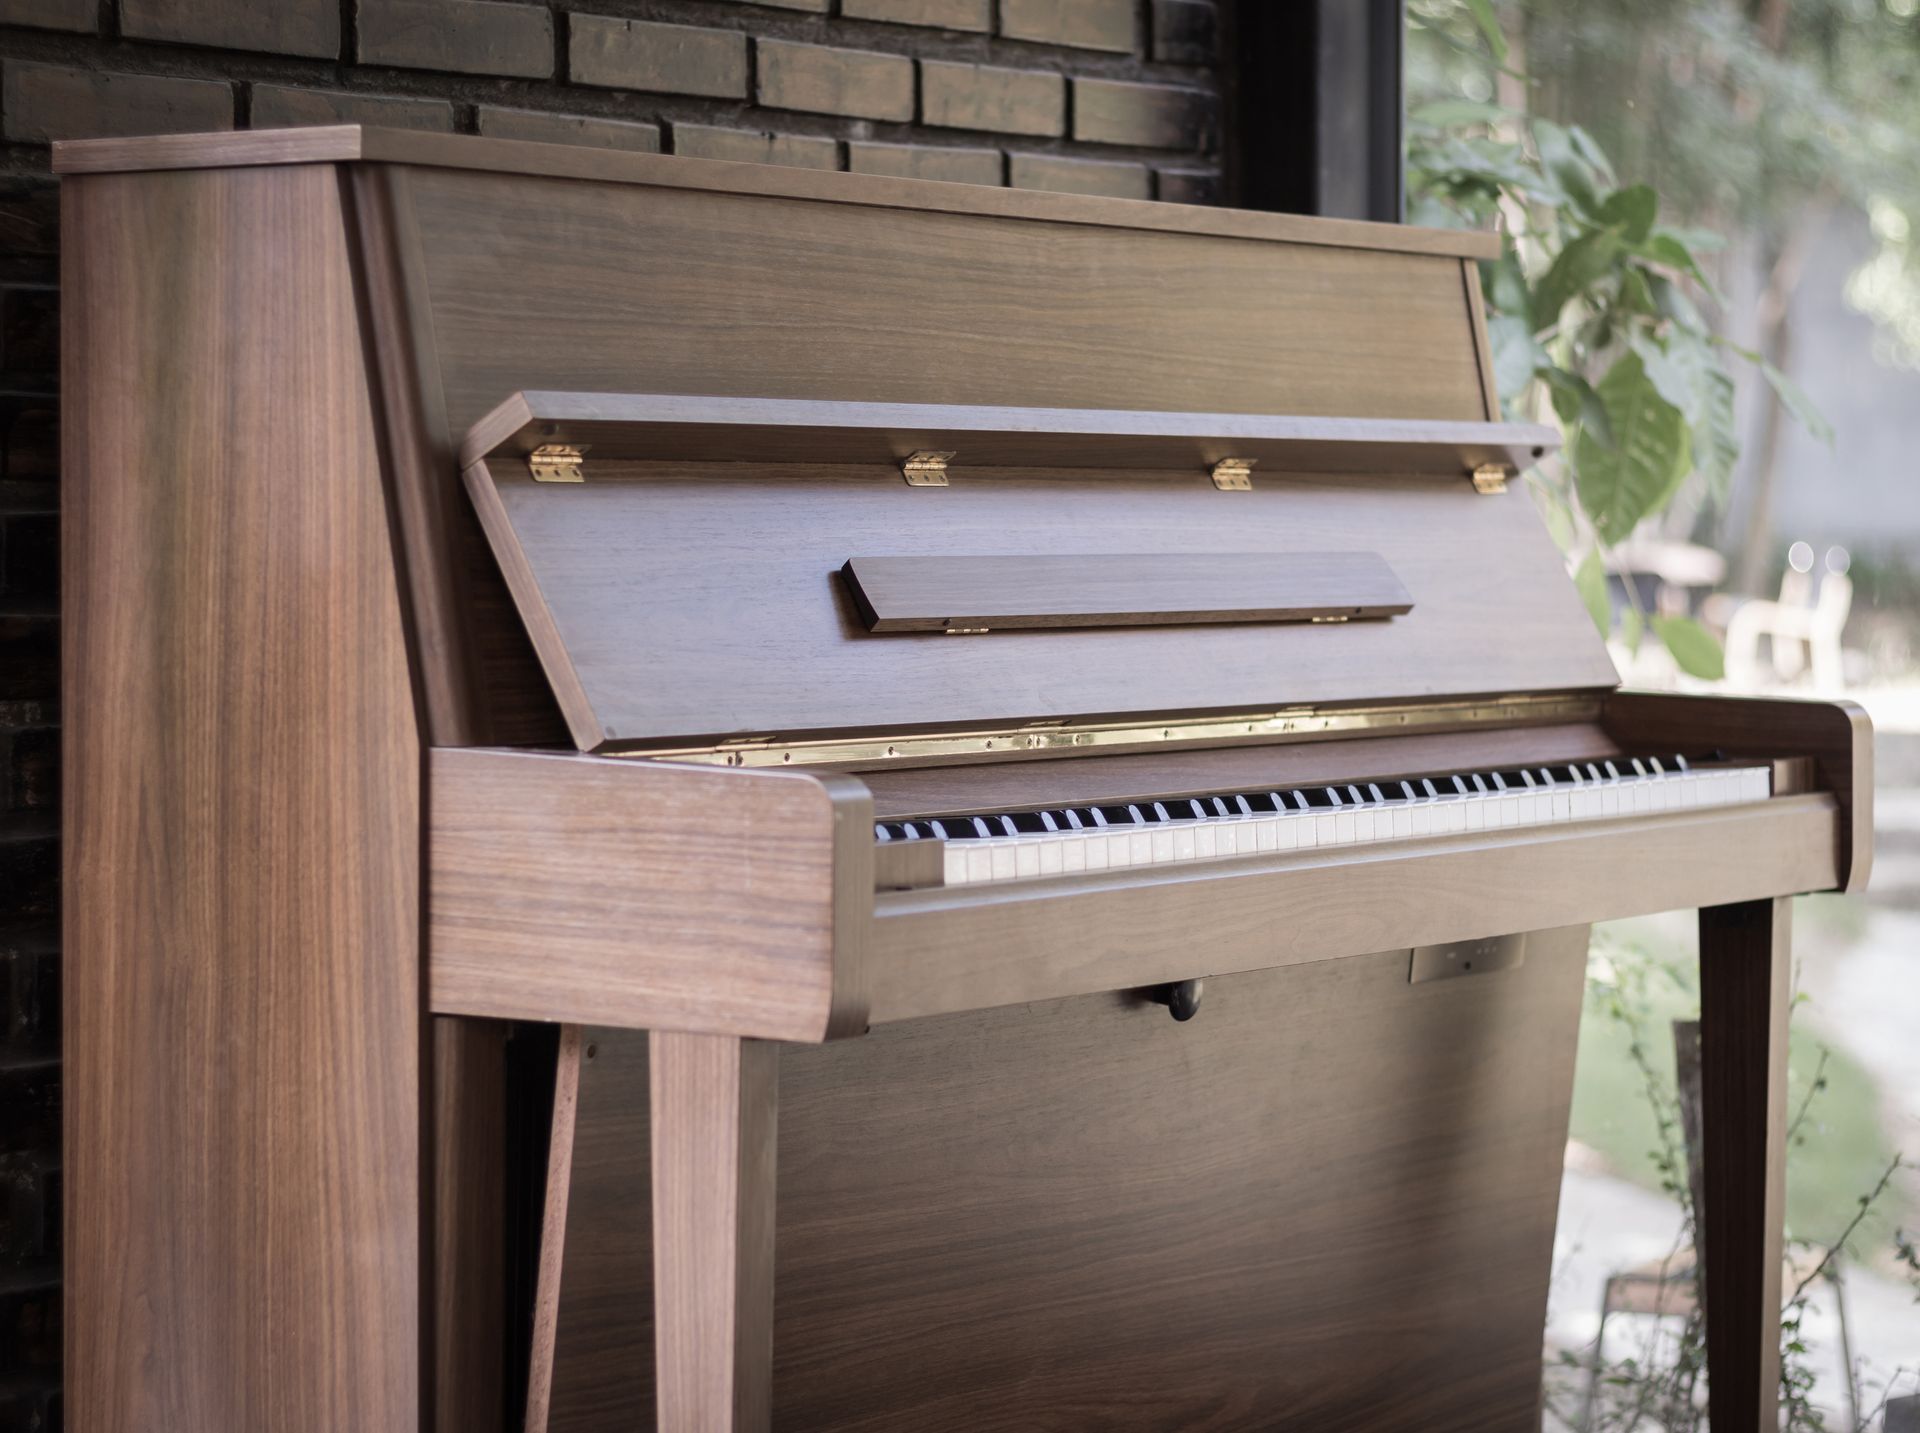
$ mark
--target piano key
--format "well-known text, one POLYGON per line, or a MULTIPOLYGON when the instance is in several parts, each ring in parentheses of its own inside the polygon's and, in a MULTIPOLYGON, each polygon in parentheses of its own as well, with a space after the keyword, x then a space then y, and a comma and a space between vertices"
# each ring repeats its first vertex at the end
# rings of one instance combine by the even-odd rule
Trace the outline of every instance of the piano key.
POLYGON ((944 864, 948 884, 1040 877, 1376 842, 1690 809, 1768 799, 1772 772, 1768 765, 1706 766, 1671 755, 1555 764, 1532 768, 1446 773, 1428 777, 1138 801, 1097 807, 1054 808, 876 823, 875 842, 947 840, 944 864))

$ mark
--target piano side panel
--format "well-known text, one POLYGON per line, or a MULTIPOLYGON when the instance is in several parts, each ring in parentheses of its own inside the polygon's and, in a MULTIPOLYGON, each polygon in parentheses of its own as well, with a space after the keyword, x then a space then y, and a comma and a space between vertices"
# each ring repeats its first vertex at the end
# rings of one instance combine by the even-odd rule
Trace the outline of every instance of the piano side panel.
POLYGON ((81 177, 63 185, 65 885, 66 1408, 77 1433, 159 1429, 410 1429, 422 1414, 420 743, 335 170, 321 166, 81 177))
MULTIPOLYGON (((1097 995, 881 1028, 862 1041, 782 1050, 773 1419, 781 1430, 1179 1429, 1530 1430, 1537 1427, 1541 1343, 1586 944, 1585 927, 1534 934, 1524 966, 1483 976, 1409 986, 1405 951, 1213 980, 1190 1024, 1125 994, 1097 995)), ((646 1037, 591 1030, 592 1058, 583 1061, 558 1302, 549 1433, 652 1427, 646 1037)))
POLYGON ((412 180, 452 432, 459 436, 509 394, 524 389, 1478 420, 1487 417, 1459 258, 695 190, 421 168, 412 180))

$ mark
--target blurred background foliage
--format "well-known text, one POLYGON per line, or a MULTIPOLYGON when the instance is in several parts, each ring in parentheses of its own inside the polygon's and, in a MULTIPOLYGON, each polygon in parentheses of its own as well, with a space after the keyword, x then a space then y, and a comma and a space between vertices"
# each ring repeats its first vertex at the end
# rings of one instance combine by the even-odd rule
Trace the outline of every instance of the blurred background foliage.
POLYGON ((1409 0, 1409 217, 1417 222, 1502 226, 1508 254, 1482 272, 1500 387, 1511 416, 1557 421, 1567 436, 1564 456, 1538 474, 1543 503, 1599 623, 1632 649, 1650 622, 1686 673, 1719 675, 1718 647, 1691 620, 1641 612, 1628 583, 1617 617, 1609 612, 1605 556, 1637 531, 1698 542, 1731 557, 1734 589, 1758 594, 1780 568, 1773 518, 1784 425, 1797 423, 1826 440, 1827 423, 1794 382, 1794 300, 1815 243, 1841 210, 1859 214, 1874 247, 1846 284, 1846 302, 1873 320, 1882 363, 1920 367, 1920 266, 1912 224, 1920 209, 1920 0, 1409 0))

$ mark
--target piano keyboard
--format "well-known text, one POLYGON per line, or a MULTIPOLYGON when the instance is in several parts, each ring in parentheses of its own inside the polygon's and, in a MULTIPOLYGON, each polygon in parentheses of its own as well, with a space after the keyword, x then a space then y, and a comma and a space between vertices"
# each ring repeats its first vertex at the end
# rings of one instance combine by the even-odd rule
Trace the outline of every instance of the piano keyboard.
POLYGON ((880 844, 942 841, 945 884, 975 884, 1224 858, 1266 852, 1329 848, 1468 831, 1536 826, 1764 800, 1772 793, 1770 765, 1698 764, 1675 756, 1631 758, 1324 786, 1300 786, 1137 802, 888 821, 875 826, 880 844))

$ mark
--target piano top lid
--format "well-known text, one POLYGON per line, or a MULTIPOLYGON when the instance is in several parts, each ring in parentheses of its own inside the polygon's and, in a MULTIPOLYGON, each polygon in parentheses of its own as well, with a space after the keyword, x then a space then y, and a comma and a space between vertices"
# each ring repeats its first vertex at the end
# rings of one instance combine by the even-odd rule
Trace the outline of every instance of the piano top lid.
POLYGON ((377 163, 762 194, 780 197, 1093 224, 1105 226, 1481 259, 1498 258, 1501 244, 1496 233, 1189 205, 828 172, 526 141, 349 124, 310 127, 60 140, 52 145, 52 170, 63 175, 320 163, 377 163))
POLYGON ((734 744, 1399 703, 1590 690, 1618 683, 1611 661, 1522 485, 1490 495, 1471 479, 1474 468, 1525 466, 1556 437, 1535 425, 525 392, 476 425, 463 450, 468 490, 579 747, 589 750, 709 749, 734 744), (1245 489, 1214 468, 1233 458, 1253 460, 1245 489), (930 452, 952 455, 909 475, 906 460, 930 452))

